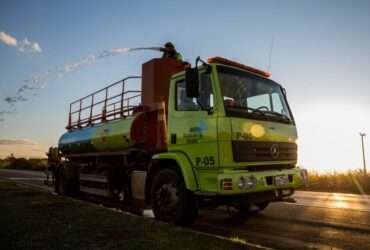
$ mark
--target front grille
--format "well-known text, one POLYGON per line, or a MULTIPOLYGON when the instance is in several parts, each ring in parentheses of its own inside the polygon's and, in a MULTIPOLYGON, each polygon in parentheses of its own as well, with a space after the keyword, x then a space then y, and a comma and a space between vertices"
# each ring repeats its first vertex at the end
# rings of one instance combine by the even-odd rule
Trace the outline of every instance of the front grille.
POLYGON ((237 141, 232 141, 233 158, 235 162, 245 162, 268 161, 297 160, 297 146, 295 143, 279 142, 275 142, 237 141))

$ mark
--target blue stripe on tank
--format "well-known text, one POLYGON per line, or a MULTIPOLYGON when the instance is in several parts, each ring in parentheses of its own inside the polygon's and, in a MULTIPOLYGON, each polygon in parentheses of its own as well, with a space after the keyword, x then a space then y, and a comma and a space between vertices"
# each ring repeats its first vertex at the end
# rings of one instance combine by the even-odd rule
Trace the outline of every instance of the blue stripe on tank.
POLYGON ((63 134, 59 140, 59 145, 71 144, 78 143, 87 142, 91 141, 93 135, 97 127, 87 127, 89 128, 85 128, 77 130, 63 134))

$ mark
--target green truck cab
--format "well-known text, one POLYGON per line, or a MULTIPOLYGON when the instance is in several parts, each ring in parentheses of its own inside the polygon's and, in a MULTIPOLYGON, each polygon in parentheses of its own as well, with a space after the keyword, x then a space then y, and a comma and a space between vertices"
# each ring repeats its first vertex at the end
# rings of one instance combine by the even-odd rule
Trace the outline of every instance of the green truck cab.
MULTIPOLYGON (((188 67, 171 75, 167 84, 157 86, 168 90, 165 97, 161 94, 157 94, 163 102, 156 108, 150 108, 157 113, 148 113, 144 109, 134 110, 128 115, 123 115, 110 121, 105 116, 102 124, 94 124, 92 114, 85 128, 78 122, 75 130, 69 122, 70 131, 61 137, 59 146, 66 160, 60 164, 56 174, 56 191, 63 194, 74 193, 92 178, 81 170, 87 166, 106 169, 102 172, 109 185, 111 195, 127 201, 140 200, 153 209, 155 217, 160 220, 182 224, 191 223, 196 217, 199 208, 226 205, 236 208, 240 215, 247 215, 253 206, 262 211, 270 202, 281 201, 292 195, 295 189, 305 184, 307 180, 307 171, 296 167, 297 159, 297 134, 295 122, 287 101, 285 89, 279 84, 269 79, 269 73, 219 57, 215 57, 194 68, 188 67), (72 142, 80 137, 79 141, 72 142)), ((152 98, 145 93, 158 91, 151 86, 151 91, 143 87, 142 105, 152 98)), ((80 101, 80 115, 82 110, 80 101)))
POLYGON ((168 135, 169 141, 168 152, 161 154, 154 155, 152 159, 173 159, 181 169, 187 189, 193 192, 198 196, 207 198, 211 197, 221 202, 229 202, 237 207, 248 209, 252 203, 262 208, 266 206, 268 202, 280 200, 292 194, 295 189, 305 184, 307 176, 306 171, 297 167, 297 134, 294 119, 288 104, 285 91, 281 85, 269 79, 265 75, 230 61, 218 58, 210 61, 214 63, 207 64, 197 69, 199 81, 194 84, 198 87, 198 92, 189 97, 186 88, 195 83, 187 83, 187 78, 185 72, 179 73, 171 79, 168 110, 168 135))

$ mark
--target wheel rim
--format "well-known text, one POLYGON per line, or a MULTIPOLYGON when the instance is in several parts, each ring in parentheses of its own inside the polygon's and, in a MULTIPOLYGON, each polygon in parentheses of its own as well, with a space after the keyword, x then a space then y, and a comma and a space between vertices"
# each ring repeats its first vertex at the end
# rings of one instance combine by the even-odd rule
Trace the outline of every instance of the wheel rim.
POLYGON ((161 217, 168 218, 173 217, 176 215, 179 203, 178 189, 177 188, 174 183, 170 183, 168 184, 164 184, 157 189, 156 194, 156 206, 158 209, 159 214, 160 212, 161 217))

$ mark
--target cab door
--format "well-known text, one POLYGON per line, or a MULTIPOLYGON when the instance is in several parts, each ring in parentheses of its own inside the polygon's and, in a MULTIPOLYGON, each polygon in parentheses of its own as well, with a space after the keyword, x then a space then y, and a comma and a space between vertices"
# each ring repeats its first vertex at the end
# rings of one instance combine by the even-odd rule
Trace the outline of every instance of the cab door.
POLYGON ((199 74, 200 86, 200 95, 198 99, 186 97, 186 84, 184 75, 176 78, 171 82, 171 90, 169 103, 168 134, 168 139, 169 151, 180 151, 186 154, 195 168, 202 169, 212 169, 219 166, 218 157, 217 122, 216 112, 214 112, 214 86, 212 78, 212 74, 201 70, 199 74))

